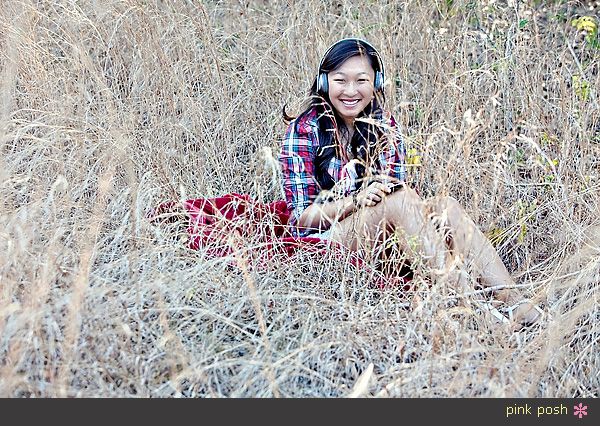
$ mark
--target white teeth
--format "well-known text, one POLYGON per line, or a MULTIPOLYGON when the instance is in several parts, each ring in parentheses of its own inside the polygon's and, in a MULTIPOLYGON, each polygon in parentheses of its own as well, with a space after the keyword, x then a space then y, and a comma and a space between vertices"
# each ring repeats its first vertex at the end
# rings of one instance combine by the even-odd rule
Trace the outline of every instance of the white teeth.
POLYGON ((342 102, 346 105, 353 106, 351 105, 356 105, 359 101, 360 100, 346 101, 343 100, 342 102))

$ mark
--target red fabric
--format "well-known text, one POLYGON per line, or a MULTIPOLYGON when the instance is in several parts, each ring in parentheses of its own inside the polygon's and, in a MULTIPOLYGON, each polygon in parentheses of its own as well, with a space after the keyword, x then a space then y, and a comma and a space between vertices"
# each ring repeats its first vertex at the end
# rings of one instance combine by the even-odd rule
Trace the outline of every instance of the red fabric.
MULTIPOLYGON (((167 219, 179 207, 183 207, 188 216, 187 232, 189 237, 188 246, 192 250, 205 249, 207 254, 212 257, 223 257, 231 254, 236 250, 235 241, 241 238, 252 238, 252 250, 251 257, 256 260, 266 260, 278 256, 292 257, 299 251, 323 255, 329 250, 335 250, 341 257, 349 259, 356 268, 365 266, 361 259, 353 253, 349 253, 344 247, 333 242, 328 248, 327 241, 314 237, 292 237, 288 223, 291 213, 286 202, 281 200, 266 204, 254 201, 247 195, 232 193, 220 197, 191 199, 181 203, 167 202, 161 204, 147 215, 150 220, 160 223, 161 217, 167 219)), ((396 278, 389 280, 383 279, 376 284, 380 288, 394 287, 403 284, 404 289, 408 289, 407 280, 400 280, 396 278)))
POLYGON ((325 242, 319 238, 309 237, 298 238, 291 235, 287 226, 290 212, 285 201, 278 201, 266 204, 253 201, 249 196, 233 193, 215 198, 202 198, 186 200, 180 204, 176 202, 165 202, 148 215, 154 220, 159 220, 161 214, 172 212, 174 207, 180 206, 184 208, 189 217, 187 231, 189 236, 188 247, 194 250, 201 248, 206 248, 211 256, 226 256, 232 253, 233 249, 228 240, 231 235, 236 233, 245 238, 252 236, 257 237, 252 240, 268 254, 278 251, 284 251, 287 255, 291 256, 300 248, 317 251, 326 249, 325 242))

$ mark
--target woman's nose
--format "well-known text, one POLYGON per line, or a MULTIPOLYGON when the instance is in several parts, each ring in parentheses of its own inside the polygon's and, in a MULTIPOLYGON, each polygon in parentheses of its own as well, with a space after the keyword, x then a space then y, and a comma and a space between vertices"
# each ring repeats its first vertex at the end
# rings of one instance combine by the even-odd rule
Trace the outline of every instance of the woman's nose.
POLYGON ((353 95, 357 93, 357 86, 355 82, 349 82, 345 85, 344 89, 344 93, 347 95, 353 95))

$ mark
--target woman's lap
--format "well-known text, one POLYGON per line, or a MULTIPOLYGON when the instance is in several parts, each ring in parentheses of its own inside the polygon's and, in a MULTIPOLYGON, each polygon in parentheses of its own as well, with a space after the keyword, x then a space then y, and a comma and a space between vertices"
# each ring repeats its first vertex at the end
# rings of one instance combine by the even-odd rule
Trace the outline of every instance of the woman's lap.
POLYGON ((389 224, 396 221, 390 218, 395 215, 404 215, 415 206, 415 196, 419 200, 417 205, 421 210, 425 220, 430 220, 432 212, 437 217, 447 206, 446 197, 435 197, 425 200, 420 199, 413 190, 403 190, 388 196, 389 198, 371 207, 365 207, 331 226, 328 231, 330 239, 355 251, 359 249, 368 249, 372 250, 374 245, 383 241, 386 236, 383 231, 391 231, 389 224), (412 200, 406 203, 406 194, 412 200))
POLYGON ((366 207, 342 220, 331 225, 329 229, 330 233, 330 239, 354 251, 361 249, 371 249, 374 243, 381 240, 382 233, 385 228, 381 222, 384 217, 382 212, 383 206, 378 205, 373 207, 366 207))

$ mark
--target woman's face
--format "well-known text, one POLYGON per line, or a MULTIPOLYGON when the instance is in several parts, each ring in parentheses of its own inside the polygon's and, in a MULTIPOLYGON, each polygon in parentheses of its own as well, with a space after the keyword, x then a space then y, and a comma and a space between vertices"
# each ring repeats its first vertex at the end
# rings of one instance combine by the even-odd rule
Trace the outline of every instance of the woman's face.
POLYGON ((350 58, 343 62, 340 67, 328 73, 329 97, 334 108, 347 125, 353 125, 354 119, 366 108, 374 97, 374 79, 375 73, 367 57, 362 55, 358 55, 350 58))

